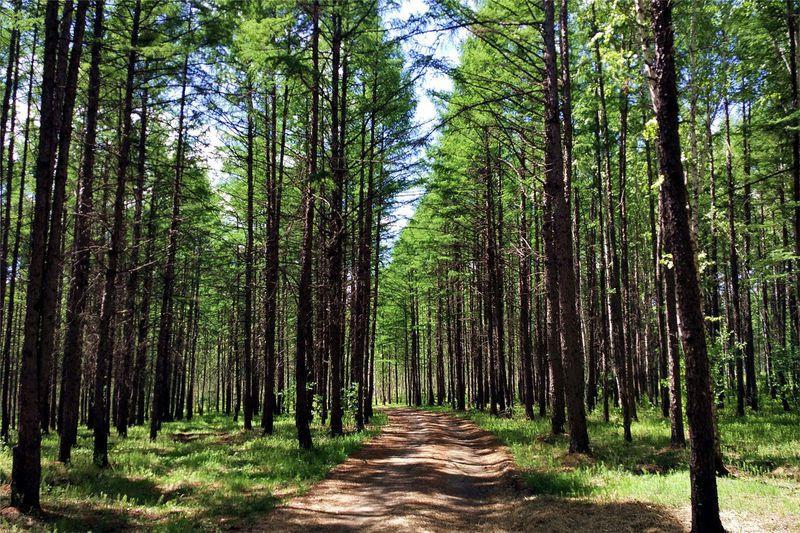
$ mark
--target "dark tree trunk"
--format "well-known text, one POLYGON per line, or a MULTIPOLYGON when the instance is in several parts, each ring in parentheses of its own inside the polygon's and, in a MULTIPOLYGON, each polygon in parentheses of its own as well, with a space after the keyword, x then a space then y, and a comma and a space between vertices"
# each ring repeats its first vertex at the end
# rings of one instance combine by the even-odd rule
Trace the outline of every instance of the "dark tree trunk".
POLYGON ((327 252, 328 270, 328 315, 327 347, 329 351, 331 379, 331 432, 335 435, 343 435, 342 420, 342 376, 344 360, 344 349, 343 268, 343 245, 345 234, 344 216, 342 207, 344 191, 345 166, 342 130, 344 109, 340 109, 341 99, 346 92, 346 68, 344 72, 345 79, 340 82, 342 31, 341 15, 338 11, 338 3, 334 0, 331 22, 332 26, 331 103, 331 169, 333 185, 330 206, 330 239, 327 252))
POLYGON ((47 241, 47 223, 52 184, 53 152, 57 139, 56 97, 56 68, 59 39, 59 2, 47 2, 44 19, 45 35, 41 91, 40 128, 35 175, 36 185, 30 239, 30 255, 24 324, 18 400, 19 416, 17 445, 13 449, 11 485, 11 505, 25 512, 36 511, 40 507, 39 490, 41 475, 40 453, 41 449, 40 414, 39 416, 41 356, 37 349, 42 311, 43 276, 47 241))
POLYGON ((724 531, 720 521, 716 482, 714 444, 714 423, 709 363, 705 335, 700 288, 692 244, 687 204, 687 195, 681 159, 671 0, 652 0, 653 29, 655 41, 655 59, 650 72, 651 94, 658 124, 659 160, 664 178, 661 188, 664 208, 663 215, 666 242, 674 258, 677 300, 682 340, 686 363, 687 395, 687 414, 691 444, 690 470, 692 509, 692 530, 697 531, 724 531))
MULTIPOLYGON (((373 415, 374 378, 375 370, 374 372, 375 349, 377 321, 379 279, 381 245, 381 222, 380 197, 379 195, 377 200, 378 206, 375 235, 373 263, 373 275, 371 304, 371 332, 369 342, 370 369, 368 373, 369 378, 368 393, 365 406, 365 416, 367 423, 373 415)), ((431 388, 431 404, 433 403, 431 388)), ((431 340, 429 335, 429 349, 431 340)), ((429 358, 429 367, 431 362, 429 358)))
POLYGON ((132 140, 131 130, 134 82, 135 77, 141 6, 141 0, 137 0, 134 10, 130 42, 131 50, 128 54, 121 136, 121 144, 117 162, 117 176, 110 247, 106 261, 106 267, 104 275, 104 292, 101 309, 94 392, 94 463, 101 467, 108 467, 108 432, 106 412, 108 408, 111 391, 107 384, 107 378, 110 374, 110 366, 114 353, 115 335, 112 323, 116 319, 117 303, 117 285, 118 267, 125 243, 124 215, 126 186, 132 140))
MULTIPOLYGON (((363 164, 359 189, 358 224, 359 231, 356 263, 354 308, 351 312, 353 316, 353 324, 351 356, 353 367, 353 376, 357 376, 358 381, 356 395, 356 425, 359 430, 364 429, 365 389, 368 379, 365 370, 369 368, 369 353, 368 346, 370 319, 371 282, 370 278, 372 233, 374 194, 375 114, 377 77, 374 79, 372 91, 372 110, 369 117, 369 161, 366 179, 366 192, 364 187, 363 164)), ((362 126, 362 155, 367 156, 363 147, 366 128, 362 126)))
POLYGON ((444 310, 442 300, 442 296, 441 277, 437 277, 438 290, 437 321, 436 334, 437 340, 436 353, 436 404, 441 407, 444 403, 445 395, 444 348, 444 339, 443 318, 444 310))
MULTIPOLYGON (((600 109, 600 124, 602 136, 604 156, 604 179, 607 198, 605 202, 606 211, 607 235, 605 245, 606 265, 610 266, 609 277, 608 307, 611 335, 611 346, 609 351, 613 354, 614 369, 617 377, 617 386, 623 417, 624 440, 632 441, 630 427, 633 401, 630 396, 626 345, 623 323, 624 319, 622 304, 620 262, 618 251, 615 220, 611 165, 610 158, 610 138, 607 115, 603 72, 599 41, 597 39, 594 46, 595 52, 595 68, 597 73, 600 109)), ((594 21, 594 4, 592 4, 593 16, 594 21)))
POLYGON ((528 220, 527 193, 522 185, 520 192, 519 255, 519 320, 520 328, 519 335, 521 364, 523 375, 523 395, 526 416, 530 419, 534 419, 534 396, 532 379, 533 355, 531 331, 530 301, 531 297, 531 248, 529 242, 530 230, 528 220))
MULTIPOLYGON (((12 192, 14 172, 14 154, 17 94, 19 81, 19 59, 21 42, 19 29, 14 25, 10 34, 2 109, 0 113, 0 179, 5 171, 6 181, 2 223, 2 242, 0 242, 0 273, 8 273, 8 251, 11 220, 12 192), (8 145, 8 151, 7 168, 3 168, 3 154, 7 131, 11 133, 8 145), (7 130, 7 123, 9 108, 11 112, 11 123, 7 130)), ((4 319, 9 322, 13 320, 13 313, 4 316, 4 307, 7 284, 7 275, 0 275, 0 325, 4 319)), ((14 7, 15 15, 19 14, 21 7, 21 0, 15 0, 14 7)), ((35 55, 34 49, 31 55, 35 55)))
MULTIPOLYGON (((192 299, 192 312, 189 318, 189 360, 188 373, 186 377, 186 396, 185 400, 186 410, 186 419, 189 420, 193 419, 195 388, 195 379, 196 357, 199 328, 200 309, 199 290, 201 280, 200 263, 200 253, 198 249, 195 267, 194 282, 194 287, 192 299)), ((201 415, 202 413, 202 403, 201 405, 201 415)))
MULTIPOLYGON (((457 410, 464 411, 466 407, 466 395, 464 353, 463 338, 462 334, 464 317, 463 308, 463 289, 460 279, 460 265, 457 259, 456 271, 459 271, 459 276, 454 284, 454 312, 455 310, 454 325, 455 387, 455 406, 457 410)), ((419 396, 419 391, 417 390, 415 395, 419 396)))
POLYGON ((254 224, 254 178, 253 174, 254 144, 254 136, 252 86, 248 90, 246 139, 246 167, 247 195, 245 261, 244 310, 243 324, 244 348, 244 430, 252 429, 253 406, 251 385, 252 381, 252 365, 253 351, 252 346, 253 336, 252 329, 253 303, 253 285, 254 281, 253 270, 254 224))
POLYGON ((754 338, 751 293, 748 281, 750 274, 750 255, 751 245, 750 226, 752 217, 751 202, 752 198, 750 141, 749 137, 750 125, 750 104, 746 101, 742 106, 742 137, 743 141, 744 193, 743 204, 744 228, 743 232, 744 242, 742 278, 744 286, 744 299, 742 311, 742 333, 744 337, 744 370, 746 381, 745 393, 747 404, 754 410, 758 410, 758 393, 755 362, 754 338))
MULTIPOLYGON (((35 54, 38 37, 38 27, 34 32, 30 66, 28 74, 29 80, 27 94, 26 119, 23 136, 23 150, 20 168, 20 179, 16 217, 16 224, 11 266, 8 301, 3 338, 2 359, 3 363, 2 416, 0 436, 4 441, 8 441, 11 418, 12 389, 10 383, 12 377, 11 368, 11 347, 13 330, 17 272, 21 235, 23 210, 25 194, 25 184, 27 173, 27 163, 29 147, 35 54)), ((13 167, 9 165, 8 173, 13 172, 13 167)), ((12 187, 8 187, 9 192, 12 187)))
POLYGON ((737 406, 736 411, 738 416, 744 416, 745 399, 744 370, 741 343, 743 339, 742 332, 742 321, 741 302, 739 284, 739 268, 735 219, 735 186, 732 165, 732 150, 730 132, 729 103, 726 96, 724 100, 725 124, 726 159, 728 228, 729 244, 729 299, 731 303, 732 319, 730 330, 736 370, 737 406))
MULTIPOLYGON (((278 412, 275 393, 276 353, 275 349, 277 316, 279 272, 279 237, 284 159, 288 110, 288 83, 284 88, 281 129, 280 153, 276 181, 274 169, 271 175, 268 190, 268 210, 267 229, 265 297, 264 295, 265 315, 264 348, 265 352, 265 379, 264 408, 262 414, 262 425, 265 434, 272 434, 274 427, 274 417, 278 412)), ((274 131, 276 108, 273 88, 273 142, 278 132, 274 131)), ((276 168, 273 162, 272 169, 276 168)))
POLYGON ((100 80, 100 65, 102 53, 104 2, 99 0, 95 5, 93 36, 89 75, 83 161, 79 186, 77 212, 74 225, 72 268, 72 280, 68 295, 61 387, 59 428, 60 432, 59 462, 70 463, 72 446, 76 445, 82 370, 82 361, 84 314, 89 295, 87 291, 91 264, 91 229, 90 220, 93 210, 94 166, 96 151, 97 120, 99 104, 100 80))
MULTIPOLYGON (((156 187, 153 185, 150 200, 146 241, 145 262, 146 267, 142 287, 142 295, 138 308, 138 322, 133 379, 131 393, 131 406, 129 416, 129 423, 143 425, 146 406, 145 387, 146 377, 147 355, 149 346, 148 337, 150 329, 150 310, 151 294, 153 290, 153 275, 154 271, 153 260, 156 224, 156 187)), ((138 179, 143 179, 145 172, 146 148, 148 117, 148 90, 145 86, 142 95, 140 125, 140 132, 137 167, 138 179)))
MULTIPOLYGON (((792 172, 794 215, 793 219, 794 231, 794 252, 796 257, 800 257, 800 130, 796 127, 792 127, 792 172)), ((796 114, 800 106, 798 95, 797 50, 796 35, 797 13, 795 6, 795 0, 786 0, 787 10, 787 20, 790 48, 788 56, 790 66, 792 110, 796 114)), ((800 313, 795 305, 795 310, 792 319, 797 337, 796 341, 800 344, 800 313)), ((795 296, 800 299, 800 259, 795 267, 795 296)))
MULTIPOLYGON (((59 316, 59 291, 63 269, 62 252, 64 225, 64 208, 69 157, 72 137, 72 126, 82 51, 88 0, 79 0, 77 7, 73 35, 74 43, 69 57, 67 70, 61 97, 58 142, 56 148, 57 158, 50 212, 50 224, 45 263, 41 326, 39 344, 42 364, 41 377, 51 375, 55 362, 53 357, 59 316)), ((47 433, 50 425, 49 406, 51 380, 45 378, 40 384, 40 412, 42 431, 47 433)), ((63 26, 68 17, 61 21, 63 26)))
MULTIPOLYGON (((312 7, 312 85, 311 90, 312 96, 309 174, 303 192, 301 207, 304 222, 300 263, 301 267, 298 288, 297 326, 295 372, 297 394, 295 412, 295 420, 300 448, 309 449, 313 446, 309 425, 310 415, 307 392, 307 363, 313 359, 313 308, 311 283, 313 256, 312 250, 313 240, 314 207, 313 184, 317 177, 317 158, 319 114, 319 0, 314 0, 312 7)), ((332 410, 330 423, 334 423, 332 410)))
POLYGON ((554 32, 554 9, 553 0, 544 0, 544 25, 543 29, 546 84, 545 89, 545 203, 552 217, 553 256, 558 285, 559 303, 559 331, 561 336, 564 371, 565 395, 570 433, 570 452, 589 453, 589 443, 583 398, 584 376, 580 343, 580 327, 577 309, 577 297, 569 210, 565 198, 559 112, 558 81, 554 32))

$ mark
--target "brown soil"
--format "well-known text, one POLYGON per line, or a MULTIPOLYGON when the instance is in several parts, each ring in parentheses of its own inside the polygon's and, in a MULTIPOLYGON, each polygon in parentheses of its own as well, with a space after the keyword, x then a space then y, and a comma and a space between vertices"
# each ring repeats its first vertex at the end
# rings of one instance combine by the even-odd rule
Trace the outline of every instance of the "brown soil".
POLYGON ((442 414, 406 409, 389 410, 389 421, 381 435, 366 445, 303 496, 293 499, 270 514, 254 529, 275 531, 565 531, 685 531, 684 521, 669 509, 637 502, 601 503, 581 500, 538 497, 527 492, 519 481, 510 453, 493 436, 467 421, 442 414))
POLYGON ((381 435, 366 445, 303 496, 292 500, 269 515, 258 529, 275 530, 418 530, 473 529, 487 522, 496 494, 506 491, 513 462, 507 450, 499 446, 493 437, 469 422, 440 414, 408 409, 389 410, 389 420, 381 435))

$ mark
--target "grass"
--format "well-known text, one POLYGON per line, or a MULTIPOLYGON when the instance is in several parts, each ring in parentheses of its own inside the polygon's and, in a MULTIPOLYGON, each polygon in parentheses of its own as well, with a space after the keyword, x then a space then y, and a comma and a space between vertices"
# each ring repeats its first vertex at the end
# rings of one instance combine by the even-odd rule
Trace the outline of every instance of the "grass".
MULTIPOLYGON (((569 456, 566 452, 569 440, 564 436, 549 435, 549 419, 526 420, 519 408, 511 418, 498 418, 482 412, 470 411, 462 415, 497 436, 500 441, 509 447, 526 483, 536 494, 608 502, 638 501, 672 507, 684 507, 689 503, 688 449, 674 449, 669 447, 670 425, 654 408, 641 408, 638 421, 632 425, 633 443, 624 443, 620 418, 604 423, 599 412, 590 415, 588 424, 592 448, 592 456, 569 456)), ((739 419, 727 412, 721 415, 719 424, 726 463, 731 469, 733 475, 717 479, 721 510, 743 511, 761 516, 772 514, 784 517, 790 523, 800 524, 800 414, 782 412, 778 406, 763 400, 762 411, 739 419)))
MULTIPOLYGON (((262 437, 259 429, 248 433, 228 418, 211 414, 191 421, 167 423, 156 442, 150 442, 145 428, 132 428, 128 439, 110 438, 111 469, 99 470, 91 462, 91 433, 82 429, 70 468, 56 462, 57 436, 45 436, 43 446, 42 516, 32 519, 13 514, 7 508, 0 512, 0 529, 32 528, 65 531, 81 530, 150 529, 165 531, 248 528, 283 500, 302 493, 377 432, 386 421, 386 414, 377 413, 368 431, 332 439, 321 425, 313 426, 315 449, 309 452, 298 450, 292 417, 278 418, 273 437, 262 437)), ((527 485, 537 494, 557 499, 612 504, 638 502, 683 509, 689 502, 688 450, 669 448, 669 424, 653 408, 639 408, 639 421, 632 424, 633 443, 624 443, 620 419, 615 418, 607 425, 596 412, 589 416, 589 430, 593 452, 590 457, 567 455, 567 437, 549 435, 549 419, 526 420, 518 408, 511 418, 497 418, 475 410, 461 414, 497 436, 510 449, 527 485)), ((800 414, 782 412, 778 406, 762 400, 762 411, 740 419, 727 412, 721 414, 720 425, 724 455, 733 475, 718 480, 721 510, 779 517, 781 524, 800 524, 800 414)), ((0 506, 7 505, 11 459, 10 448, 0 448, 0 506)))
MULTIPOLYGON (((166 423, 157 440, 151 443, 145 427, 131 428, 128 439, 111 438, 109 453, 111 468, 102 471, 93 465, 91 432, 82 430, 69 468, 57 462, 57 436, 50 434, 43 439, 42 516, 32 520, 5 511, 0 518, 0 529, 23 527, 72 531, 77 530, 151 529, 169 531, 247 527, 288 497, 302 493, 358 448, 368 438, 377 434, 387 416, 377 412, 368 430, 338 438, 330 437, 323 426, 313 426, 314 450, 302 452, 297 445, 293 417, 281 417, 276 420, 274 436, 264 437, 259 429, 247 432, 229 418, 217 415, 208 415, 189 421, 166 423)), ((0 449, 0 483, 9 484, 11 465, 10 447, 0 449)), ((0 505, 8 505, 8 485, 4 485, 0 505)))

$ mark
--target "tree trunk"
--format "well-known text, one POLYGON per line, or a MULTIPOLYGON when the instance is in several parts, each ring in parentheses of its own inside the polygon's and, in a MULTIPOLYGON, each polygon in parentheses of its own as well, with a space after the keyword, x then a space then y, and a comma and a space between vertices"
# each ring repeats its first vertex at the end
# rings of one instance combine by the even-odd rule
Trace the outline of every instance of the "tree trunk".
MULTIPOLYGON (((313 332, 312 328, 313 314, 312 289, 311 282, 313 255, 312 245, 313 240, 314 202, 313 184, 317 177, 317 161, 319 109, 319 0, 314 0, 312 6, 312 85, 311 90, 312 96, 309 174, 304 188, 301 206, 304 221, 300 263, 301 268, 298 286, 298 299, 295 372, 297 394, 295 410, 295 420, 300 448, 309 449, 313 446, 309 425, 309 411, 307 389, 307 362, 313 358, 313 332)), ((331 417, 332 427, 334 422, 332 408, 331 417)))
POLYGON ((150 439, 155 440, 165 414, 169 411, 168 383, 169 379, 169 362, 173 322, 173 303, 175 284, 175 262, 177 251, 177 241, 180 228, 180 214, 185 142, 185 112, 188 72, 189 54, 184 57, 181 79, 181 92, 178 121, 177 143, 174 178, 172 184, 170 225, 167 237, 166 255, 164 269, 158 339, 157 342, 155 380, 153 390, 153 400, 150 419, 150 439))
POLYGON ((729 328, 731 337, 736 369, 737 401, 737 416, 744 416, 745 397, 744 378, 744 370, 741 345, 742 341, 742 317, 739 284, 739 271, 737 242, 735 224, 735 187, 732 166, 732 150, 730 134, 729 104, 726 96, 724 100, 726 156, 728 230, 729 238, 729 261, 730 265, 729 284, 729 295, 732 312, 732 323, 729 328))
POLYGON ((106 260, 107 264, 104 275, 104 292, 101 309, 94 393, 94 463, 101 467, 108 467, 108 433, 106 413, 111 392, 106 383, 114 351, 115 335, 112 323, 116 318, 117 304, 117 285, 118 267, 125 243, 124 214, 126 185, 132 139, 131 131, 133 90, 135 77, 141 6, 141 0, 137 0, 134 10, 130 43, 131 49, 128 55, 121 137, 121 144, 117 162, 117 176, 110 247, 106 260))
MULTIPOLYGON (((150 306, 154 272, 153 259, 156 224, 156 187, 154 186, 151 193, 150 200, 146 241, 145 259, 144 263, 146 267, 142 286, 142 295, 138 308, 138 319, 137 338, 135 342, 136 348, 131 396, 131 406, 129 416, 129 424, 143 425, 146 406, 145 391, 147 356, 149 346, 148 337, 150 329, 150 306)), ((145 174, 146 147, 148 118, 148 88, 144 86, 142 96, 137 171, 140 180, 145 174)))
MULTIPOLYGON (((331 103, 331 167, 333 186, 330 207, 330 240, 327 252, 328 268, 328 331, 327 340, 330 359, 331 383, 331 432, 335 435, 342 435, 342 375, 344 360, 344 320, 342 276, 343 270, 343 244, 345 235, 344 214, 342 209, 345 173, 344 150, 342 133, 344 109, 340 109, 341 100, 346 92, 346 79, 340 82, 342 30, 341 15, 338 11, 338 2, 334 0, 331 22, 332 26, 331 103)), ((344 78, 347 72, 344 68, 344 78)))
POLYGON ((530 302, 531 294, 531 248, 528 241, 530 231, 528 220, 527 193, 522 185, 520 190, 519 257, 519 320, 520 328, 519 335, 521 364, 523 375, 523 393, 526 417, 530 419, 534 419, 534 396, 532 378, 533 356, 531 332, 530 302))
MULTIPOLYGON (((284 169, 284 157, 286 141, 286 131, 288 111, 288 93, 289 87, 287 83, 284 88, 283 101, 280 152, 276 181, 274 170, 270 178, 268 193, 267 245, 265 259, 267 268, 266 272, 264 304, 265 308, 265 330, 264 335, 265 365, 265 383, 264 406, 262 414, 262 425, 265 434, 271 434, 274 430, 274 416, 277 412, 277 404, 275 396, 276 353, 275 349, 277 316, 279 272, 279 238, 283 173, 284 169)), ((273 126, 275 122, 275 101, 273 88, 273 126)), ((277 131, 273 131, 273 141, 277 135, 277 131)))
POLYGON ((40 505, 39 490, 41 475, 40 455, 41 451, 40 417, 39 413, 41 357, 38 351, 39 330, 42 312, 43 275, 47 241, 47 222, 52 183, 53 153, 57 135, 55 106, 57 53, 59 37, 59 2, 47 2, 44 19, 45 35, 41 91, 40 128, 35 175, 36 185, 30 239, 30 255, 24 324, 18 400, 19 416, 17 445, 13 449, 11 488, 11 505, 24 512, 37 511, 40 505))
MULTIPOLYGON (((599 40, 595 40, 595 68, 597 73, 600 109, 600 118, 604 155, 604 172, 606 195, 605 205, 607 228, 607 237, 605 241, 606 262, 609 267, 608 315, 611 333, 611 351, 613 355, 614 367, 617 378, 617 385, 623 417, 624 440, 632 441, 630 428, 632 413, 631 407, 633 402, 630 396, 627 362, 627 355, 623 325, 624 321, 620 280, 620 263, 617 245, 615 215, 612 210, 614 205, 610 153, 610 137, 607 118, 603 71, 599 40)), ((594 21, 595 6, 593 2, 592 9, 594 21)))
MULTIPOLYGON (((792 170, 794 214, 793 220, 794 226, 794 250, 795 256, 800 258, 800 130, 796 127, 792 127, 792 153, 793 157, 792 170)), ((790 43, 789 60, 791 83, 792 110, 795 115, 800 107, 798 96, 797 49, 796 36, 797 12, 795 6, 795 0, 786 0, 787 10, 787 23, 790 43)), ((797 337, 795 341, 800 345, 800 313, 795 305, 795 311, 792 319, 797 337)), ((794 273, 795 279, 795 290, 796 298, 800 298, 800 260, 797 260, 794 273)))
POLYGON ((652 0, 653 29, 655 44, 655 60, 648 70, 652 98, 658 124, 659 160, 664 178, 661 188, 664 208, 663 215, 666 243, 672 253, 675 267, 676 292, 683 347, 686 361, 687 395, 687 413, 691 443, 690 471, 692 508, 692 530, 697 531, 723 531, 720 519, 716 484, 714 446, 714 424, 709 366, 700 289, 691 238, 691 231, 687 209, 687 195, 682 166, 680 143, 671 0, 652 0))
POLYGON ((556 269, 559 300, 559 330, 561 339, 564 368, 565 396, 570 433, 570 452, 586 453, 590 452, 583 398, 584 375, 580 345, 580 326, 577 311, 577 297, 569 210, 565 198, 559 112, 558 81, 554 32, 554 9, 553 0, 544 0, 544 52, 546 83, 545 88, 545 203, 552 217, 552 240, 553 265, 556 269))
POLYGON ((97 119, 98 115, 104 14, 104 1, 98 1, 95 5, 94 24, 89 75, 83 161, 79 186, 77 212, 74 224, 72 279, 68 296, 61 387, 59 431, 60 429, 59 462, 70 463, 72 446, 76 444, 81 384, 84 314, 88 298, 87 290, 91 265, 91 229, 90 220, 93 210, 94 166, 96 150, 97 119))
POLYGON ((248 81, 246 141, 246 169, 247 193, 245 264, 244 303, 245 307, 243 320, 244 352, 244 430, 252 429, 253 406, 251 385, 252 381, 252 362, 253 354, 252 345, 253 285, 254 281, 253 272, 254 214, 254 188, 253 165, 254 136, 252 87, 248 81))
POLYGON ((743 234, 744 242, 742 280, 744 287, 744 300, 742 310, 742 333, 744 337, 744 370, 746 381, 745 395, 747 404, 754 410, 758 410, 758 393, 756 373, 751 293, 749 285, 751 244, 750 227, 752 215, 751 206, 751 161, 749 133, 750 129, 750 105, 747 101, 742 104, 742 137, 743 141, 744 193, 743 205, 744 227, 743 234))
MULTIPOLYGON (((0 245, 0 272, 8 273, 8 251, 11 220, 12 192, 14 172, 14 155, 17 96, 19 81, 19 61, 21 41, 19 28, 13 26, 11 32, 9 43, 6 76, 2 107, 0 114, 0 178, 5 170, 6 179, 5 196, 3 207, 2 232, 2 241, 0 245), (7 131, 11 133, 8 145, 8 151, 7 168, 3 169, 3 154, 7 131), (9 110, 11 110, 11 122, 8 131, 6 127, 9 110)), ((13 320, 13 311, 4 316, 4 307, 7 284, 7 275, 0 275, 0 325, 5 320, 9 322, 13 320)), ((14 14, 19 15, 21 8, 21 0, 15 0, 14 7, 14 14)), ((35 55, 34 49, 31 55, 35 55)), ((30 103, 30 94, 28 99, 30 103)))

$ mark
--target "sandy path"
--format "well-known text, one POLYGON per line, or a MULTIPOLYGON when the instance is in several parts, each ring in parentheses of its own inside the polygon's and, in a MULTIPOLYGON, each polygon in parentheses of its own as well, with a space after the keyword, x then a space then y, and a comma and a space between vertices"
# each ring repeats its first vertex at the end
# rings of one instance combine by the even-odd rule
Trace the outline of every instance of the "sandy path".
POLYGON ((427 530, 472 530, 489 527, 494 505, 502 495, 509 493, 513 461, 505 448, 499 445, 495 438, 470 422, 442 414, 408 409, 389 410, 389 420, 381 435, 367 444, 302 497, 295 498, 269 515, 257 529, 283 531, 292 530, 427 530))

